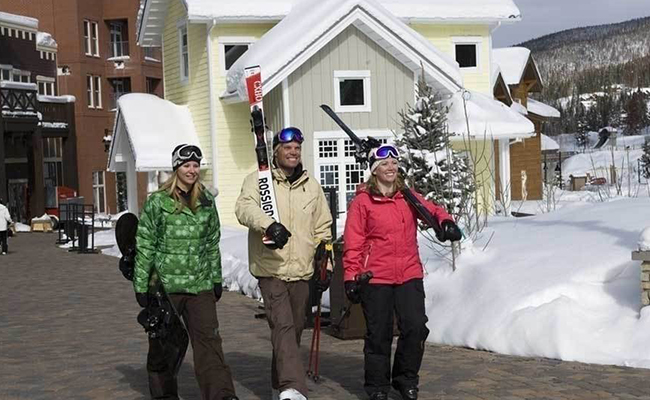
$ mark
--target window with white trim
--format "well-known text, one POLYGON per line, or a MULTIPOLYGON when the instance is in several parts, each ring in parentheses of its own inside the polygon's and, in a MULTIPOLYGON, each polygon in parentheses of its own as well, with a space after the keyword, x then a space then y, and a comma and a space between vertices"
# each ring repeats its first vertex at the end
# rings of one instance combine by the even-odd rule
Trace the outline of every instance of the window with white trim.
POLYGON ((9 66, 9 68, 3 68, 2 76, 2 80, 25 83, 31 83, 31 74, 29 71, 25 71, 14 69, 9 66), (3 71, 7 71, 6 73, 3 71))
POLYGON ((101 76, 87 75, 87 102, 88 108, 92 108, 101 109, 102 107, 101 79, 101 76))
POLYGON ((350 71, 334 71, 334 97, 335 111, 340 112, 371 112, 371 93, 370 70, 352 70, 350 71))
POLYGON ((55 96, 55 79, 53 78, 41 77, 37 77, 38 91, 38 95, 42 95, 55 96))
MULTIPOLYGON (((345 213, 349 203, 355 195, 358 185, 364 181, 368 169, 363 169, 354 159, 355 149, 353 142, 342 132, 315 132, 314 151, 315 156, 314 161, 316 173, 320 183, 325 188, 332 187, 337 189, 337 196, 338 210, 345 213)), ((393 137, 390 132, 375 132, 369 134, 383 143, 388 143, 393 137)), ((369 133, 358 132, 359 136, 363 138, 369 133)))
POLYGON ((454 44, 454 58, 459 65, 460 68, 464 70, 476 70, 480 68, 480 46, 482 42, 482 37, 451 37, 454 44))
POLYGON ((91 56, 99 56, 98 31, 98 23, 93 21, 87 20, 83 20, 84 46, 84 50, 86 55, 91 56))
POLYGON ((180 70, 180 77, 181 81, 189 81, 189 49, 188 40, 187 23, 179 27, 179 38, 180 70))
POLYGON ((220 48, 219 46, 221 65, 221 71, 224 76, 234 63, 248 50, 250 46, 256 39, 252 37, 219 37, 220 48))
POLYGON ((96 213, 106 213, 106 206, 105 183, 105 171, 93 171, 93 201, 94 209, 96 213))

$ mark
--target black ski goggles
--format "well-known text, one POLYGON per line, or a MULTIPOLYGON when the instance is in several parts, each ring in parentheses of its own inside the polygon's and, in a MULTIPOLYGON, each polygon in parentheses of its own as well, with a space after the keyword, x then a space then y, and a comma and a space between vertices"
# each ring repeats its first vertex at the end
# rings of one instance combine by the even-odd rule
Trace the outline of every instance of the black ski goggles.
POLYGON ((285 128, 280 131, 277 136, 278 143, 288 143, 294 141, 300 144, 305 140, 302 133, 298 128, 290 127, 289 128, 285 128))
POLYGON ((199 164, 203 157, 200 149, 197 145, 184 144, 175 150, 172 156, 172 166, 175 168, 181 165, 187 161, 195 161, 199 164))
POLYGON ((391 157, 397 159, 399 158, 399 151, 395 146, 391 145, 383 145, 371 151, 371 157, 376 160, 382 160, 391 157))

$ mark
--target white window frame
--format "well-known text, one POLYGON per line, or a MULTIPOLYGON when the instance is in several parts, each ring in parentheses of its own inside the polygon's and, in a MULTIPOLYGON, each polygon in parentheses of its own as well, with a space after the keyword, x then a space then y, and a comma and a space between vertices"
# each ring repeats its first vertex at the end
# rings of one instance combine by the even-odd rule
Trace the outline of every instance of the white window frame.
POLYGON ((187 22, 183 21, 177 25, 178 32, 179 64, 180 81, 184 84, 189 83, 190 67, 189 42, 189 35, 188 26, 187 22), (184 49, 183 42, 183 38, 184 34, 186 37, 187 44, 184 49), (184 58, 187 57, 187 66, 185 66, 184 58))
POLYGON ((476 67, 460 67, 461 71, 474 72, 478 72, 482 70, 482 62, 480 54, 482 49, 483 39, 482 37, 468 36, 461 36, 457 37, 452 37, 453 47, 452 45, 453 53, 453 58, 456 62, 456 45, 474 45, 476 50, 476 67))
POLYGON ((38 91, 39 95, 55 96, 55 82, 56 82, 55 78, 48 77, 37 75, 36 79, 38 87, 38 91), (43 90, 40 89, 42 84, 43 90))
POLYGON ((88 102, 88 108, 101 109, 102 107, 101 76, 93 75, 87 75, 86 84, 87 82, 87 88, 86 92, 88 97, 87 104, 88 102))
POLYGON ((106 201, 106 180, 105 171, 93 171, 92 175, 93 193, 93 201, 95 209, 98 213, 106 213, 107 204, 106 201), (103 192, 103 200, 104 210, 100 209, 100 202, 98 201, 100 197, 100 190, 104 191, 103 192), (99 177, 100 173, 102 177, 102 183, 96 183, 95 176, 99 177))
POLYGON ((84 28, 84 32, 83 30, 85 45, 85 54, 88 56, 100 57, 99 46, 99 40, 98 23, 87 19, 83 19, 84 28), (88 35, 86 37, 86 31, 88 35))
POLYGON ((14 68, 10 65, 0 65, 0 81, 11 81, 12 79, 12 70, 14 68), (2 76, 6 74, 6 78, 2 76))
POLYGON ((372 112, 371 101, 371 74, 370 70, 335 70, 333 80, 334 88, 334 99, 335 111, 343 113, 350 112, 372 112), (347 79, 361 79, 363 83, 364 101, 364 105, 355 105, 351 106, 347 105, 341 105, 340 81, 347 79))
POLYGON ((225 47, 228 46, 237 46, 237 45, 250 47, 257 39, 254 37, 244 37, 228 36, 218 37, 219 47, 219 51, 220 67, 222 75, 225 76, 228 71, 226 68, 226 60, 225 47))
POLYGON ((96 109, 101 109, 102 107, 102 91, 101 76, 93 76, 94 80, 94 100, 95 100, 94 104, 96 109))
MULTIPOLYGON (((321 183, 320 176, 321 166, 337 165, 339 174, 337 191, 338 199, 338 212, 347 213, 347 203, 346 178, 345 174, 346 170, 345 166, 358 164, 353 156, 345 157, 345 141, 349 140, 349 136, 341 131, 314 131, 313 150, 314 173, 319 183, 321 183), (336 141, 337 157, 320 158, 319 154, 319 140, 331 140, 336 141)), ((386 140, 387 143, 393 143, 394 139, 394 134, 388 130, 360 130, 355 132, 361 139, 371 136, 380 140, 386 140)), ((364 171, 363 182, 367 179, 369 172, 368 166, 364 171)))

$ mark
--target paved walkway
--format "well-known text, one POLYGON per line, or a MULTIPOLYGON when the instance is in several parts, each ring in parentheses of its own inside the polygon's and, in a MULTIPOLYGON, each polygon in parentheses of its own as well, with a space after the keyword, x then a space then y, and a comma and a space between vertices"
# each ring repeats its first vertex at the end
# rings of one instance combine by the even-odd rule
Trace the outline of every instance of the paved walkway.
MULTIPOLYGON (((117 268, 117 259, 102 255, 83 255, 67 252, 54 246, 55 234, 24 233, 11 240, 9 254, 0 258, 0 399, 146 399, 148 393, 145 363, 147 347, 145 335, 134 319, 139 308, 135 302, 130 284, 123 279, 117 268)), ((650 370, 585 364, 543 359, 512 357, 460 348, 429 345, 426 351, 421 374, 421 399, 650 399, 650 370)), ((253 318, 259 311, 257 302, 235 293, 226 293, 218 306, 226 356, 233 370, 238 394, 242 400, 270 399, 270 344, 266 321, 253 318)), ((364 399, 362 387, 363 366, 362 341, 342 341, 323 334, 322 341, 321 384, 310 383, 310 400, 364 399)), ((193 375, 192 356, 189 351, 179 377, 181 397, 186 400, 201 400, 193 375)), ((312 331, 306 331, 302 342, 309 344, 312 331)), ((399 395, 392 393, 390 399, 399 399, 399 395)))

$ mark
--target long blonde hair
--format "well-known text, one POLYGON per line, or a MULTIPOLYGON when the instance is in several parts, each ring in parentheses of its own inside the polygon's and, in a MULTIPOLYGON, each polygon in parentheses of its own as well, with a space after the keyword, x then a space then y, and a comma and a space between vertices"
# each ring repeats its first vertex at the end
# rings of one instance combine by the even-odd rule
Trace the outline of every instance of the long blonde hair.
MULTIPOLYGON (((172 174, 170 178, 159 187, 158 191, 164 191, 174 200, 177 212, 181 212, 185 206, 185 201, 178 192, 178 170, 172 174)), ((199 202, 199 198, 203 190, 200 175, 193 185, 190 194, 190 201, 188 205, 192 212, 196 212, 199 202)))

